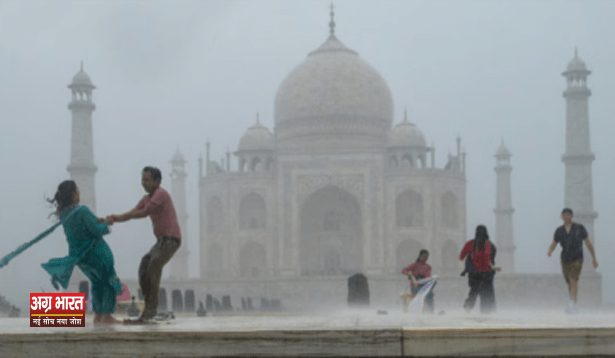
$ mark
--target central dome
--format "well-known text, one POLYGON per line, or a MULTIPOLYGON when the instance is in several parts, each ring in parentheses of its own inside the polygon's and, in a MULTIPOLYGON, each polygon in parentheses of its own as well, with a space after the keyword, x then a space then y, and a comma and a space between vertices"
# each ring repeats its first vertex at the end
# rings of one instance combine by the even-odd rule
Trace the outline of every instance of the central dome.
POLYGON ((347 48, 332 34, 323 45, 309 54, 305 61, 288 74, 278 89, 275 100, 275 131, 278 142, 284 146, 284 142, 291 146, 301 145, 301 137, 322 149, 329 140, 339 141, 345 139, 351 142, 361 138, 366 145, 383 144, 392 125, 393 109, 393 101, 389 87, 382 77, 354 51, 347 48))

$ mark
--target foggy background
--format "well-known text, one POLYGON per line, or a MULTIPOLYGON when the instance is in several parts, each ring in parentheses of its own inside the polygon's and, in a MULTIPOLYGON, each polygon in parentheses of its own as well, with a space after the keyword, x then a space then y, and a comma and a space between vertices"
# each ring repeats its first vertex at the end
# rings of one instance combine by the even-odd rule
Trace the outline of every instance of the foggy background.
MULTIPOLYGON (((205 152, 205 141, 210 137, 213 161, 223 157, 227 149, 235 151, 240 138, 260 112, 260 122, 273 130, 274 96, 284 77, 327 39, 330 1, 0 1, 0 257, 54 224, 46 197, 51 197, 62 180, 68 179, 71 129, 70 90, 66 87, 79 70, 81 60, 96 89, 93 93, 94 160, 98 168, 96 183, 97 215, 119 214, 132 209, 145 193, 140 184, 140 170, 147 165, 157 165, 163 172, 162 186, 170 190, 170 160, 178 147, 187 160, 188 233, 182 233, 190 251, 190 276, 199 277, 197 157, 205 152)), ((467 153, 467 237, 472 238, 477 224, 486 224, 494 240, 495 153, 503 139, 512 154, 512 193, 516 272, 525 273, 559 272, 559 247, 551 259, 545 255, 560 220, 564 197, 565 102, 562 94, 567 84, 561 74, 574 56, 575 45, 592 74, 588 77, 591 147, 597 158, 593 163, 594 208, 597 213, 595 246, 603 280, 603 302, 615 305, 615 245, 609 232, 615 212, 613 136, 615 132, 615 51, 614 1, 340 1, 335 4, 336 37, 375 68, 389 84, 394 100, 395 124, 402 120, 404 108, 436 150, 436 167, 444 167, 448 153, 455 153, 458 134, 467 153)), ((48 274, 39 266, 50 258, 68 255, 64 232, 60 228, 0 270, 0 294, 25 310, 30 292, 53 291, 48 274)), ((106 240, 112 248, 119 278, 135 278, 140 259, 155 242, 149 218, 114 225, 106 240)), ((238 167, 233 155, 232 171, 238 167)))

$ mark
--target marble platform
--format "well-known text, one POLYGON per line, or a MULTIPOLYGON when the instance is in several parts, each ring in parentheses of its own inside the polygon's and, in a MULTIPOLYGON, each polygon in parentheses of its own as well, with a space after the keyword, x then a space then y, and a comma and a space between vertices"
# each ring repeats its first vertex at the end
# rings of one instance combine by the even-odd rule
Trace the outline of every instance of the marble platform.
POLYGON ((294 313, 245 314, 241 313, 200 317, 192 315, 176 315, 176 319, 153 326, 115 326, 108 328, 94 327, 88 315, 85 328, 30 328, 28 318, 0 318, 0 357, 220 357, 237 356, 308 357, 314 356, 375 357, 541 357, 572 356, 615 357, 615 310, 591 311, 569 316, 560 310, 547 311, 501 312, 487 316, 454 311, 438 315, 404 314, 396 310, 388 310, 386 314, 378 314, 375 309, 322 312, 318 314, 294 313))

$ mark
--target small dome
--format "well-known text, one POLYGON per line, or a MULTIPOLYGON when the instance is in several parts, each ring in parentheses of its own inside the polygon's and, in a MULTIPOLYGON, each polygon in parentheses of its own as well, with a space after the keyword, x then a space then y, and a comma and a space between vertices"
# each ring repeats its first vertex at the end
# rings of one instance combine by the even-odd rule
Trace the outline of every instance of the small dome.
POLYGON ((503 140, 501 144, 501 145, 498 150, 496 154, 496 156, 511 156, 510 152, 509 151, 504 144, 503 140))
POLYGON ((238 148, 239 151, 269 151, 275 149, 275 141, 273 135, 268 128, 262 125, 257 121, 257 123, 248 129, 245 133, 240 140, 238 148))
POLYGON ((579 57, 575 56, 569 63, 567 67, 567 71, 586 71, 587 69, 585 63, 579 57))
POLYGON ((171 160, 172 163, 176 162, 179 163, 185 163, 186 161, 183 155, 183 154, 180 153, 179 148, 178 148, 176 152, 173 156, 171 160))
POLYGON ((73 78, 71 85, 81 85, 90 86, 94 87, 89 76, 81 69, 73 78))
POLYGON ((587 70, 587 68, 584 62, 578 57, 578 53, 576 47, 575 49, 575 55, 573 59, 568 63, 566 71, 562 74, 566 75, 570 72, 585 72, 586 74, 590 74, 591 72, 587 70))
POLYGON ((422 133, 416 126, 416 125, 408 121, 406 117, 404 120, 398 124, 392 129, 388 143, 388 147, 405 147, 409 146, 420 147, 426 147, 426 143, 424 137, 422 133))

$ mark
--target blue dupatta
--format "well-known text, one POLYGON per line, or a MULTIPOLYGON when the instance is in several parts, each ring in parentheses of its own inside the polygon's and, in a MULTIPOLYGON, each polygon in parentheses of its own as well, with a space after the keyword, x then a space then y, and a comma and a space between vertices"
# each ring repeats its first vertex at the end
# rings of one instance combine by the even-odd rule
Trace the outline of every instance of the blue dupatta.
POLYGON ((11 260, 30 247, 50 234, 60 225, 62 224, 69 218, 78 211, 80 207, 76 207, 64 218, 54 225, 40 234, 32 240, 21 245, 14 251, 4 257, 0 261, 0 268, 6 266, 9 262, 11 260))

